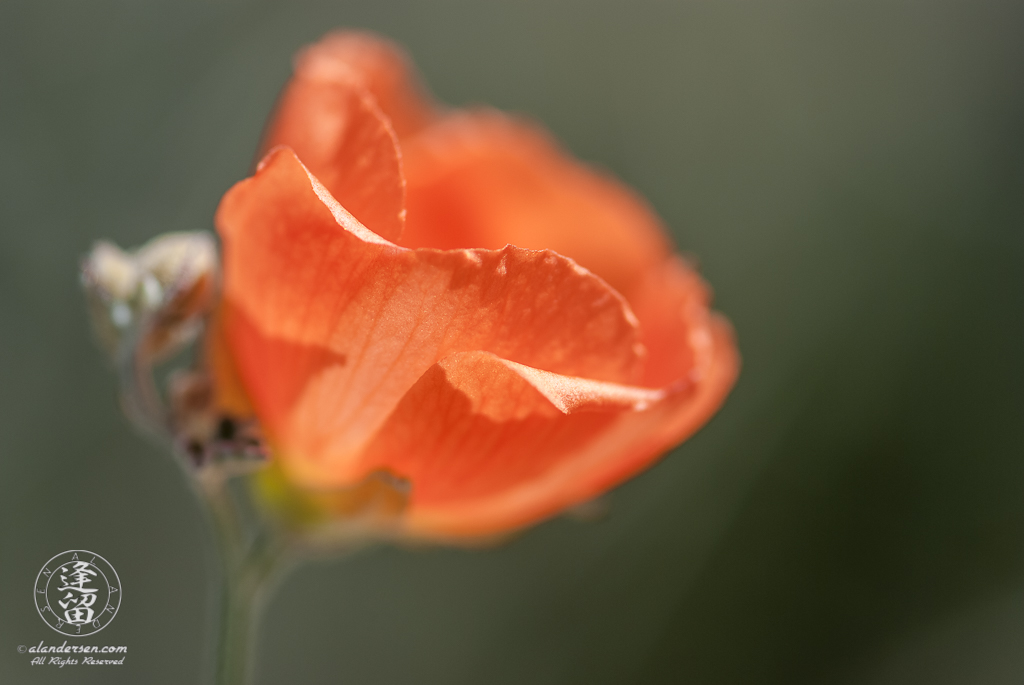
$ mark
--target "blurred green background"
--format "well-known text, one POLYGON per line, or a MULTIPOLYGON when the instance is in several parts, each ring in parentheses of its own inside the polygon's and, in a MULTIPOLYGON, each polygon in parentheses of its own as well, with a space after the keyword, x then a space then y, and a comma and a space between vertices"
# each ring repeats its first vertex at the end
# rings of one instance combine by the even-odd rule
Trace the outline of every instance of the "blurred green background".
POLYGON ((289 72, 291 53, 335 26, 370 28, 404 43, 438 97, 452 104, 490 103, 543 121, 577 156, 607 168, 646 195, 671 228, 679 248, 695 254, 738 333, 745 366, 726 408, 697 436, 607 499, 610 513, 596 523, 555 519, 492 551, 374 548, 348 559, 311 563, 290 576, 269 608, 258 639, 258 683, 442 684, 783 683, 1020 683, 1024 670, 1024 3, 970 0, 595 2, 556 0, 511 2, 4 0, 0 3, 0 683, 174 683, 199 681, 211 611, 209 534, 175 465, 133 431, 117 408, 112 375, 91 338, 77 278, 78 258, 101 236, 133 246, 160 232, 208 228, 220 195, 248 171, 265 118, 289 72), (34 668, 16 646, 64 640, 41 622, 31 600, 35 574, 48 558, 70 547, 97 551, 118 569, 126 598, 115 621, 86 644, 127 644, 130 654, 121 668, 34 668))

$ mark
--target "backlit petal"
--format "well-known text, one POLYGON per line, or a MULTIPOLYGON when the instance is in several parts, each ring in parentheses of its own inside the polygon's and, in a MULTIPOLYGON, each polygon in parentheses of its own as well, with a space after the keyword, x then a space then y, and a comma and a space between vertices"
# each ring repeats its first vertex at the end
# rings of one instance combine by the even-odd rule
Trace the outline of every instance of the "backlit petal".
POLYGON ((413 247, 461 248, 470 247, 496 248, 509 243, 528 248, 547 248, 571 258, 608 281, 613 287, 628 297, 633 286, 646 270, 663 262, 670 250, 659 221, 641 199, 615 180, 567 157, 544 133, 523 122, 497 112, 484 110, 451 114, 402 143, 404 169, 407 182, 407 221, 401 244, 413 247))
POLYGON ((426 372, 404 397, 362 457, 367 470, 382 469, 408 480, 412 486, 405 520, 410 534, 436 538, 491 535, 530 524, 596 496, 650 465, 664 452, 693 433, 709 419, 724 400, 738 373, 738 360, 729 324, 717 318, 708 321, 710 352, 699 381, 677 384, 668 390, 653 390, 560 376, 515 364, 486 353, 464 353, 446 358, 426 372))
POLYGON ((677 256, 673 256, 646 272, 634 288, 630 300, 639 321, 647 356, 642 385, 652 387, 663 387, 679 382, 697 382, 708 367, 713 345, 709 324, 711 320, 709 288, 695 270, 677 256))
POLYGON ((369 91, 392 125, 400 139, 415 133, 438 116, 437 109, 425 88, 421 85, 413 67, 401 48, 385 38, 366 32, 338 31, 329 34, 315 44, 302 51, 296 58, 296 75, 303 78, 329 81, 343 74, 352 76, 369 91))
POLYGON ((264 139, 263 153, 278 145, 288 145, 340 203, 364 225, 389 240, 395 240, 401 235, 405 216, 403 179, 395 124, 414 130, 426 119, 428 110, 410 84, 402 55, 388 43, 365 34, 335 33, 300 54, 293 77, 283 93, 264 139))
POLYGON ((206 365, 213 378, 214 405, 219 412, 239 418, 248 418, 255 414, 248 394, 238 372, 237 363, 228 345, 224 329, 226 304, 222 304, 211 318, 204 343, 204 354, 206 365))
POLYGON ((307 485, 324 487, 354 482, 366 472, 358 463, 358 454, 414 383, 435 363, 455 352, 482 350, 518 363, 560 374, 626 384, 639 380, 643 353, 635 318, 622 298, 601 280, 557 253, 508 247, 498 250, 411 250, 391 244, 356 221, 302 165, 291 151, 282 147, 266 157, 255 176, 238 184, 225 195, 217 214, 217 226, 225 244, 225 337, 251 401, 286 469, 307 485))

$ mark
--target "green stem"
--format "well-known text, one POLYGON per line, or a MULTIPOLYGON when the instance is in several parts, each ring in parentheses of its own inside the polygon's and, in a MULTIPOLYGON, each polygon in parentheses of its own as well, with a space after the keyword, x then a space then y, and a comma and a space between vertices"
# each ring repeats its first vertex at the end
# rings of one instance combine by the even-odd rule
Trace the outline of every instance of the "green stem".
POLYGON ((255 617, 258 586, 248 578, 244 577, 226 579, 222 601, 222 611, 216 670, 216 685, 246 685, 249 681, 251 644, 255 633, 255 617))
POLYGON ((278 561, 272 557, 261 558, 257 554, 246 559, 240 568, 227 571, 223 592, 220 642, 217 657, 217 685, 246 685, 250 680, 252 645, 267 583, 278 561))
POLYGON ((219 628, 214 681, 218 685, 247 685, 251 679, 252 644, 255 637, 259 615, 268 586, 275 576, 282 571, 286 558, 287 538, 279 531, 262 520, 254 528, 250 520, 248 528, 227 486, 229 482, 218 478, 203 483, 202 492, 216 526, 219 558, 222 577, 220 624, 219 628))

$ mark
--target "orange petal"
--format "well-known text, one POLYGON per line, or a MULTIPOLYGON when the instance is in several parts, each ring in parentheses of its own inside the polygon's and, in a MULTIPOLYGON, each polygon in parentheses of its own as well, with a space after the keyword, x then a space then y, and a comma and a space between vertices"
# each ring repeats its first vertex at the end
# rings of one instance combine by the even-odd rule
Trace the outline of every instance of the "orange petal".
POLYGON ((366 473, 357 463, 358 454, 413 384, 437 361, 457 351, 483 350, 515 362, 561 374, 614 382, 633 382, 639 378, 642 351, 635 319, 624 300, 601 280, 559 254, 508 247, 501 250, 410 250, 387 242, 357 222, 302 165, 291 151, 280 147, 266 157, 255 176, 236 185, 223 198, 215 221, 224 242, 225 293, 225 334, 245 388, 286 469, 308 486, 350 485, 366 473))
POLYGON ((222 302, 210 320, 204 343, 205 363, 213 378, 214 405, 220 412, 241 418, 248 418, 255 414, 239 374, 236 363, 229 348, 223 331, 226 315, 226 304, 222 302))
POLYGON ((330 82, 340 76, 353 77, 368 90, 391 123, 400 139, 418 131, 437 116, 436 109, 429 94, 420 83, 411 64, 402 49, 391 41, 371 33, 352 31, 335 31, 301 52, 296 58, 296 77, 330 82))
POLYGON ((409 480, 412 488, 405 520, 409 533, 434 538, 489 535, 528 525, 598 495, 653 463, 661 454, 696 431, 718 410, 737 376, 738 360, 729 325, 721 319, 710 319, 707 327, 712 349, 698 382, 677 385, 665 392, 561 376, 518 365, 485 353, 462 353, 445 359, 425 373, 399 404, 363 456, 365 470, 384 469, 409 480))
POLYGON ((416 128, 426 116, 426 107, 412 90, 402 56, 388 43, 364 34, 340 33, 331 35, 299 55, 294 76, 284 91, 267 131, 262 151, 281 144, 291 147, 304 163, 342 204, 367 227, 387 239, 395 240, 401 235, 405 218, 404 187, 395 124, 416 128), (394 119, 386 114, 381 107, 388 107, 394 119))
POLYGON ((698 273, 677 256, 672 256, 643 275, 634 288, 630 298, 631 305, 638 318, 647 355, 647 359, 641 384, 650 387, 664 387, 677 382, 699 382, 701 374, 708 368, 708 358, 714 353, 709 324, 711 318, 709 289, 698 273))
POLYGON ((497 248, 509 243, 528 248, 547 248, 573 259, 606 280, 626 297, 642 273, 663 261, 670 250, 659 221, 642 200, 618 182, 567 157, 542 131, 494 111, 454 113, 401 143, 407 186, 407 221, 401 244, 413 247, 427 246, 447 249, 473 247, 497 248))

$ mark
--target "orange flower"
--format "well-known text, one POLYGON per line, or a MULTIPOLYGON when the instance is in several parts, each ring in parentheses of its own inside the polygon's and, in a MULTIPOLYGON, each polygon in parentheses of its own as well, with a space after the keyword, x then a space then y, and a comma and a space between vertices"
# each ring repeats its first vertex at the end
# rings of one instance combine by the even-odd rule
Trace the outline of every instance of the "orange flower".
POLYGON ((686 263, 673 255, 658 220, 640 199, 615 181, 569 158, 534 126, 492 110, 445 111, 423 94, 399 49, 384 40, 362 33, 335 33, 302 52, 269 127, 258 171, 225 194, 215 221, 224 245, 224 305, 210 341, 222 405, 241 413, 250 402, 283 474, 298 487, 311 493, 351 487, 382 470, 407 481, 411 489, 399 524, 406 535, 433 537, 486 536, 527 525, 598 495, 638 472, 701 427, 720 406, 736 378, 739 362, 730 325, 708 309, 709 289, 686 263))

